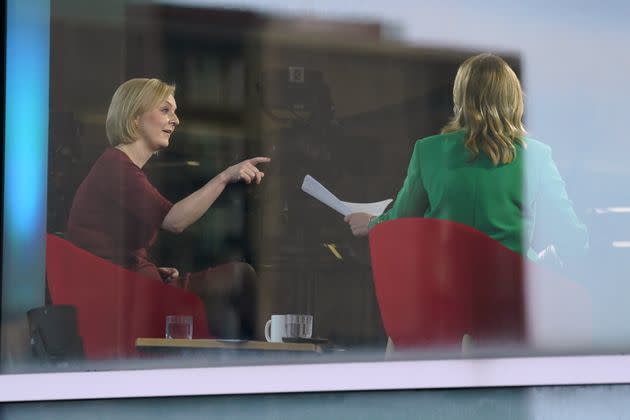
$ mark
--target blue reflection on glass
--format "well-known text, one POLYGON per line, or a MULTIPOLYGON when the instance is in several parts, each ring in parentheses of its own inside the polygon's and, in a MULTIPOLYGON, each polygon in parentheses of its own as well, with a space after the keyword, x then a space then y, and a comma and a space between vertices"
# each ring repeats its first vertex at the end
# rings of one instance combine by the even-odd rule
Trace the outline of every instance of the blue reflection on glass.
POLYGON ((3 250, 3 315, 11 317, 22 314, 29 308, 43 304, 44 288, 44 262, 46 223, 46 188, 47 170, 50 16, 50 3, 46 0, 8 0, 7 5, 5 135, 5 146, 3 250))

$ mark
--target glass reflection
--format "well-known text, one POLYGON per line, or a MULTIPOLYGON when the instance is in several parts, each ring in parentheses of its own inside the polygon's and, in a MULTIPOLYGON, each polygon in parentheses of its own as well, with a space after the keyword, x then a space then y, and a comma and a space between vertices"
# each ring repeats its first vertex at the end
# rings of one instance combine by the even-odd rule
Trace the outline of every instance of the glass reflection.
MULTIPOLYGON (((431 26, 442 38, 430 42, 407 23, 416 10, 402 3, 393 9, 398 26, 377 13, 384 5, 366 3, 366 16, 331 5, 317 5, 315 15, 279 13, 275 3, 244 2, 242 9, 221 9, 206 1, 193 6, 172 2, 131 2, 117 0, 105 10, 77 7, 74 1, 51 2, 49 166, 47 216, 46 287, 4 279, 5 300, 26 293, 47 298, 40 304, 71 305, 77 309, 75 329, 89 364, 125 358, 149 367, 146 356, 175 355, 175 363, 227 364, 244 362, 367 358, 382 359, 389 338, 388 357, 445 357, 481 354, 505 355, 534 352, 600 352, 626 346, 623 293, 626 204, 619 188, 625 175, 617 125, 597 116, 603 135, 594 135, 592 122, 575 106, 618 109, 614 98, 629 85, 613 71, 616 88, 585 83, 567 83, 596 77, 597 69, 576 65, 574 57, 549 57, 550 48, 510 35, 501 40, 490 30, 472 35, 431 26), (397 197, 383 215, 355 211, 342 216, 300 190, 305 176, 310 174, 343 200, 362 204, 397 197), (312 315, 311 335, 265 339, 266 321, 282 315, 312 315), (195 339, 214 339, 204 351, 189 344, 162 341, 168 315, 193 316, 192 334, 195 339), (584 146, 597 136, 604 147, 584 146), (554 66, 570 68, 561 78, 554 66)), ((584 31, 571 24, 568 40, 553 40, 557 44, 604 54, 629 36, 626 29, 615 37, 603 31, 584 44, 584 31)), ((557 12, 550 10, 536 19, 545 34, 545 22, 557 12)), ((32 303, 13 311, 25 317, 32 303)), ((429 9, 438 17, 445 10, 435 4, 429 9)), ((22 361, 30 364, 28 348, 22 352, 22 361)), ((519 23, 525 34, 534 27, 519 23)), ((598 15, 594 27, 608 19, 598 15)))

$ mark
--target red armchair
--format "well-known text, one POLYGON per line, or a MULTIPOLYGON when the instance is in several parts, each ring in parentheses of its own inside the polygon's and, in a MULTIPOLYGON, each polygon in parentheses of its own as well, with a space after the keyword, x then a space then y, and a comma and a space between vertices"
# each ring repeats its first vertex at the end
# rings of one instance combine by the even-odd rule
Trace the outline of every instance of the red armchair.
POLYGON ((108 261, 93 255, 54 235, 47 235, 46 268, 48 289, 53 304, 69 304, 77 307, 79 332, 83 340, 85 357, 89 359, 105 359, 137 356, 135 341, 137 337, 165 337, 165 316, 170 315, 193 315, 193 338, 208 338, 208 327, 203 303, 196 295, 127 270, 108 261))
POLYGON ((524 345, 545 349, 588 345, 590 341, 590 301, 585 291, 576 284, 538 267, 484 234, 468 226, 445 220, 409 218, 385 222, 373 227, 369 236, 375 288, 385 330, 396 347, 459 346, 465 333, 472 336, 473 342, 489 345, 524 345))

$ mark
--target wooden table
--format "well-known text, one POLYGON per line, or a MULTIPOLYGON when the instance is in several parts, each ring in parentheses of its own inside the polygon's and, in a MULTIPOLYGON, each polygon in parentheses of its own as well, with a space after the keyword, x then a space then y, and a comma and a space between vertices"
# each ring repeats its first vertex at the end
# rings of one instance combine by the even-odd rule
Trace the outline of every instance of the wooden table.
POLYGON ((322 352, 322 346, 310 343, 272 343, 264 341, 251 341, 208 339, 176 339, 154 338, 138 338, 136 341, 136 348, 141 351, 164 350, 211 350, 244 351, 280 352, 309 353, 318 353, 322 352))

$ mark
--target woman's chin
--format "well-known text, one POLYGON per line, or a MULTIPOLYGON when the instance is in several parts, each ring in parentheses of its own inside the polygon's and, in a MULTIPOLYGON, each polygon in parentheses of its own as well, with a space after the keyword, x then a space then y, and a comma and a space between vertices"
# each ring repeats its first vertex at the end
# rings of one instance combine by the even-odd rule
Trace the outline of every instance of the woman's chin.
POLYGON ((154 142, 153 148, 156 152, 157 151, 167 148, 169 145, 169 139, 161 139, 161 140, 155 143, 154 142))

